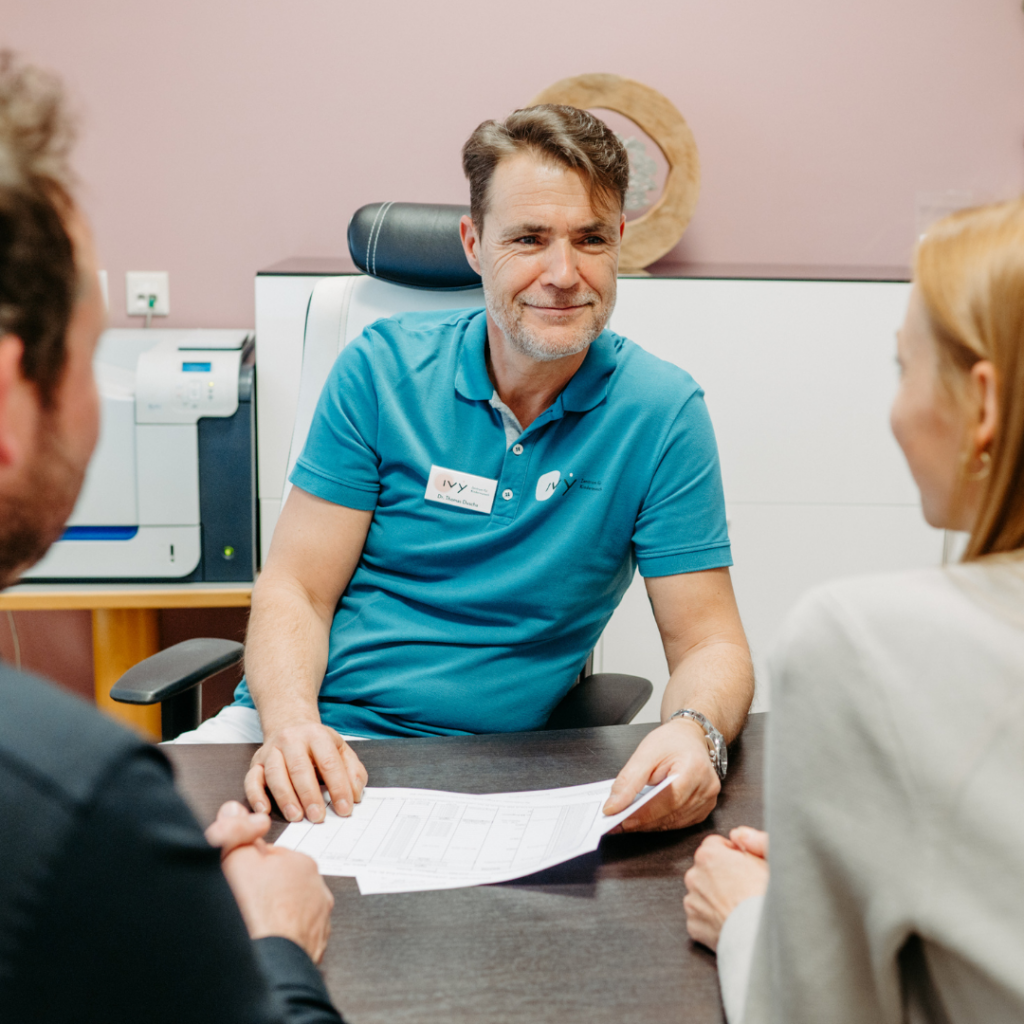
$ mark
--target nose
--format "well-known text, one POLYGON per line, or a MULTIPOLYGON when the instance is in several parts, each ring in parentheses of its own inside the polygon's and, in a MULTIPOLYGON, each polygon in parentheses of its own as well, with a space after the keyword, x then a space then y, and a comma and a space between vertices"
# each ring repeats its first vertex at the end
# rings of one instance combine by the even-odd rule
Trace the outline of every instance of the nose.
POLYGON ((579 282, 579 277, 576 250, 569 239, 559 239, 548 247, 546 264, 541 283, 563 290, 573 289, 579 282))

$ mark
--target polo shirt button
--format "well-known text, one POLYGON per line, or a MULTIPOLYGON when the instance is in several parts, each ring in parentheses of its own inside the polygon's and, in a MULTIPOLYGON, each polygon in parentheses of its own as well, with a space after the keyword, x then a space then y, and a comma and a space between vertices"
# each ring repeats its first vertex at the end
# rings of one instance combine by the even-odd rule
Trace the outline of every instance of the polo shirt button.
POLYGON ((523 454, 524 449, 522 444, 517 443, 512 447, 513 454, 518 455, 516 456, 523 454))
POLYGON ((505 489, 502 493, 503 499, 507 501, 513 499, 513 491, 510 489, 505 489))

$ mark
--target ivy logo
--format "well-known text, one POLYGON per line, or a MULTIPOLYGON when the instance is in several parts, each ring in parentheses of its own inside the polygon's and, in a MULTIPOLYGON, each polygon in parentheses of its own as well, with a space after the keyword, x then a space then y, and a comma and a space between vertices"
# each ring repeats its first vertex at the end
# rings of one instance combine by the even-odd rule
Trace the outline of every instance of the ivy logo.
POLYGON ((556 493, 561 479, 561 475, 560 471, 556 470, 541 475, 538 479, 535 492, 536 501, 546 501, 556 493))

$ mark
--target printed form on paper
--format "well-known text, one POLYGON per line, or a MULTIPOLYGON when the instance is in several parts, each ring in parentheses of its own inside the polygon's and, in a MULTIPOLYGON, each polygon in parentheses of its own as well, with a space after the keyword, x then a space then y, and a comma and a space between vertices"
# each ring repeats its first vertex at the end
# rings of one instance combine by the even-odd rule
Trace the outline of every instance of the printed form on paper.
POLYGON ((417 789, 368 787, 350 817, 341 818, 329 808, 324 822, 317 824, 306 822, 290 824, 276 844, 308 854, 317 862, 321 874, 355 877, 362 894, 418 891, 490 884, 520 878, 597 849, 600 838, 675 780, 673 775, 657 786, 645 788, 625 811, 608 817, 602 813, 614 780, 549 790, 480 795, 417 789))

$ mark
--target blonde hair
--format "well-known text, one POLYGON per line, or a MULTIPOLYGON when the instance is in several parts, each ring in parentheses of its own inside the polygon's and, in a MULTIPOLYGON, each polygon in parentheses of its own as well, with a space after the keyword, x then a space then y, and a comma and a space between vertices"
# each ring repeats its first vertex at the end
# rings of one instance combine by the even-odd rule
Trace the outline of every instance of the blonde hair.
POLYGON ((941 375, 956 395, 966 373, 980 360, 990 361, 995 368, 998 414, 990 455, 990 471, 963 560, 968 561, 993 553, 1013 551, 1024 547, 1024 198, 959 212, 941 220, 926 234, 917 247, 914 276, 939 344, 941 375))

